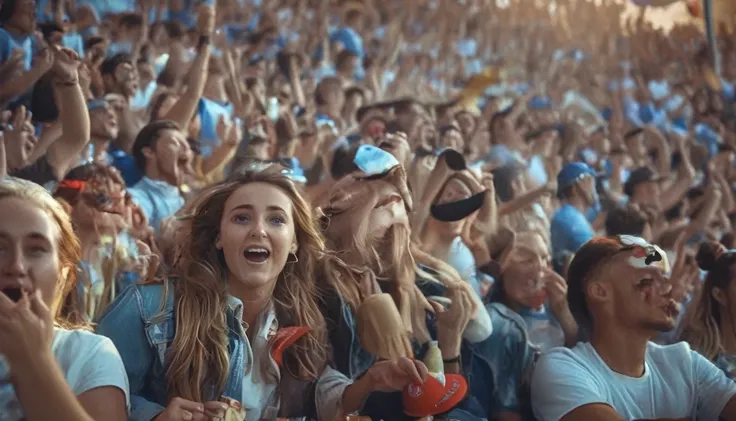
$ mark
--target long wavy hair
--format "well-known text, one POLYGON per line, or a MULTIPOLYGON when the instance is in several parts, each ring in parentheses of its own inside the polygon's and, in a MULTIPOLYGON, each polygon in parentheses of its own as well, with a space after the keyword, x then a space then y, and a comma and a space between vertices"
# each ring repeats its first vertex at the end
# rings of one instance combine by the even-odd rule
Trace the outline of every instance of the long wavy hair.
POLYGON ((224 390, 229 368, 226 310, 228 301, 227 268, 223 252, 214 247, 218 235, 225 202, 236 189, 250 183, 267 183, 280 189, 290 197, 293 205, 296 236, 299 245, 297 254, 298 262, 286 265, 278 278, 272 298, 280 326, 309 326, 309 332, 286 350, 284 356, 284 368, 297 378, 304 380, 314 380, 320 375, 328 359, 326 324, 317 303, 318 299, 314 276, 325 248, 324 240, 318 229, 311 208, 293 182, 281 173, 281 169, 273 166, 260 171, 237 171, 224 181, 204 189, 195 199, 190 214, 185 216, 187 226, 179 263, 176 268, 178 279, 174 283, 175 297, 176 333, 168 354, 167 369, 168 395, 199 402, 216 399, 224 390))
MULTIPOLYGON (((356 178, 349 176, 335 185, 329 195, 329 199, 323 206, 324 213, 323 226, 329 249, 337 252, 348 265, 368 269, 378 276, 390 279, 387 292, 392 295, 405 323, 409 322, 409 314, 416 315, 426 303, 418 302, 417 297, 412 294, 418 274, 425 279, 447 284, 459 279, 459 275, 445 277, 435 276, 422 269, 416 262, 425 264, 433 269, 438 266, 449 274, 455 271, 420 250, 411 242, 411 231, 408 224, 396 224, 390 227, 382 238, 378 238, 371 234, 370 215, 374 208, 385 198, 386 194, 395 194, 398 190, 407 204, 407 192, 406 180, 403 170, 378 177, 356 178)), ((420 340, 429 336, 424 324, 414 323, 405 328, 420 340)), ((358 283, 353 282, 343 287, 351 291, 349 297, 360 296, 358 283)))
POLYGON ((50 306, 56 326, 71 329, 89 329, 90 327, 86 320, 82 315, 75 311, 62 314, 62 304, 67 296, 74 293, 77 280, 77 263, 81 258, 81 248, 78 238, 74 232, 69 214, 65 210, 61 203, 57 202, 43 187, 31 182, 14 178, 0 179, 0 200, 8 198, 16 198, 29 202, 46 213, 59 228, 58 257, 60 264, 60 270, 57 278, 56 291, 50 306))
POLYGON ((700 268, 708 272, 700 292, 687 309, 686 318, 681 330, 680 339, 689 343, 692 348, 712 361, 724 351, 722 343, 721 332, 723 319, 727 317, 733 321, 732 313, 734 304, 728 300, 728 292, 734 272, 736 263, 736 252, 723 250, 722 246, 706 243, 701 244, 696 255, 696 260, 700 268), (726 309, 726 314, 722 314, 721 305, 715 298, 713 294, 714 288, 719 288, 724 294, 728 302, 726 309))

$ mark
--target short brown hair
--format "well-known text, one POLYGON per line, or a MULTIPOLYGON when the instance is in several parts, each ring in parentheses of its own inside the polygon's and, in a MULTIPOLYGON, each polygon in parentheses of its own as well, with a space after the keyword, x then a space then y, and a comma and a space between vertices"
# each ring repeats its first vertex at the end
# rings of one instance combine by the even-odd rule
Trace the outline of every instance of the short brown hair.
POLYGON ((595 237, 586 243, 578 250, 569 266, 568 273, 568 302, 570 310, 576 321, 581 328, 590 329, 592 324, 592 318, 586 301, 585 292, 587 281, 608 259, 621 250, 622 246, 618 237, 595 237))

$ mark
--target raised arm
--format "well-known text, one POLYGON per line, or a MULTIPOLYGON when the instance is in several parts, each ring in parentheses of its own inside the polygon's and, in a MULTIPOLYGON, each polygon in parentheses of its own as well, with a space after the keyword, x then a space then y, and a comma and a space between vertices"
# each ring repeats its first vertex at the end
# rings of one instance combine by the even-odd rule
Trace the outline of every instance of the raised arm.
POLYGON ((57 141, 50 145, 47 151, 47 159, 50 166, 54 169, 56 178, 60 180, 64 177, 69 169, 75 165, 83 148, 88 144, 90 137, 90 128, 89 113, 86 106, 85 98, 79 83, 78 71, 79 63, 78 57, 74 51, 66 48, 56 48, 54 64, 52 69, 55 99, 59 112, 59 120, 62 126, 62 135, 57 141))
POLYGON ((198 21, 198 29, 201 34, 196 56, 190 68, 187 78, 188 81, 186 91, 165 115, 161 115, 160 119, 165 120, 171 120, 177 122, 180 127, 188 127, 189 123, 196 111, 199 100, 203 93, 207 77, 208 65, 210 57, 210 37, 214 28, 214 10, 210 7, 202 7, 198 21))

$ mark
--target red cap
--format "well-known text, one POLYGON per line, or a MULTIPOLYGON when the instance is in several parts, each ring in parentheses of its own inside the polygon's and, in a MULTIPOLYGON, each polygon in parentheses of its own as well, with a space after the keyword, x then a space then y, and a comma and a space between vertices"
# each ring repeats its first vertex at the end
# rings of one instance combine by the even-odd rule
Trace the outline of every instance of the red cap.
POLYGON ((462 375, 456 374, 445 374, 446 381, 444 386, 434 377, 430 375, 427 379, 424 384, 411 384, 404 389, 403 394, 403 401, 404 411, 406 415, 419 418, 428 416, 432 416, 447 412, 457 405, 466 395, 468 388, 466 379, 462 375))

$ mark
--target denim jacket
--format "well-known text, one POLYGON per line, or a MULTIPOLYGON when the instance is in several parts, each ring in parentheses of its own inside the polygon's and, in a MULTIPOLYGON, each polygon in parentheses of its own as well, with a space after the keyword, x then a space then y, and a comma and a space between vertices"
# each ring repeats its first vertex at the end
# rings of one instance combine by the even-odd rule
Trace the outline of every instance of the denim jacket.
POLYGON ((477 352, 488 359, 493 375, 493 382, 496 386, 491 395, 490 411, 494 413, 503 412, 524 412, 529 409, 529 402, 525 400, 525 390, 528 390, 533 364, 539 352, 529 341, 524 322, 520 315, 497 301, 486 306, 494 325, 491 340, 475 345, 477 352))
MULTIPOLYGON (((133 285, 125 289, 108 307, 98 322, 97 332, 110 338, 116 346, 125 365, 130 384, 131 404, 130 421, 149 421, 162 412, 168 401, 166 382, 166 351, 174 338, 176 330, 173 282, 169 281, 165 284, 133 285)), ((284 370, 280 373, 277 404, 264 410, 262 420, 274 421, 276 417, 313 419, 321 421, 332 421, 343 414, 341 406, 343 390, 352 382, 337 371, 327 367, 318 380, 314 382, 298 380, 284 370)), ((226 314, 230 359, 229 375, 222 395, 242 402, 243 380, 250 346, 242 324, 242 303, 232 296, 226 314)), ((213 389, 205 400, 220 400, 213 389)))

